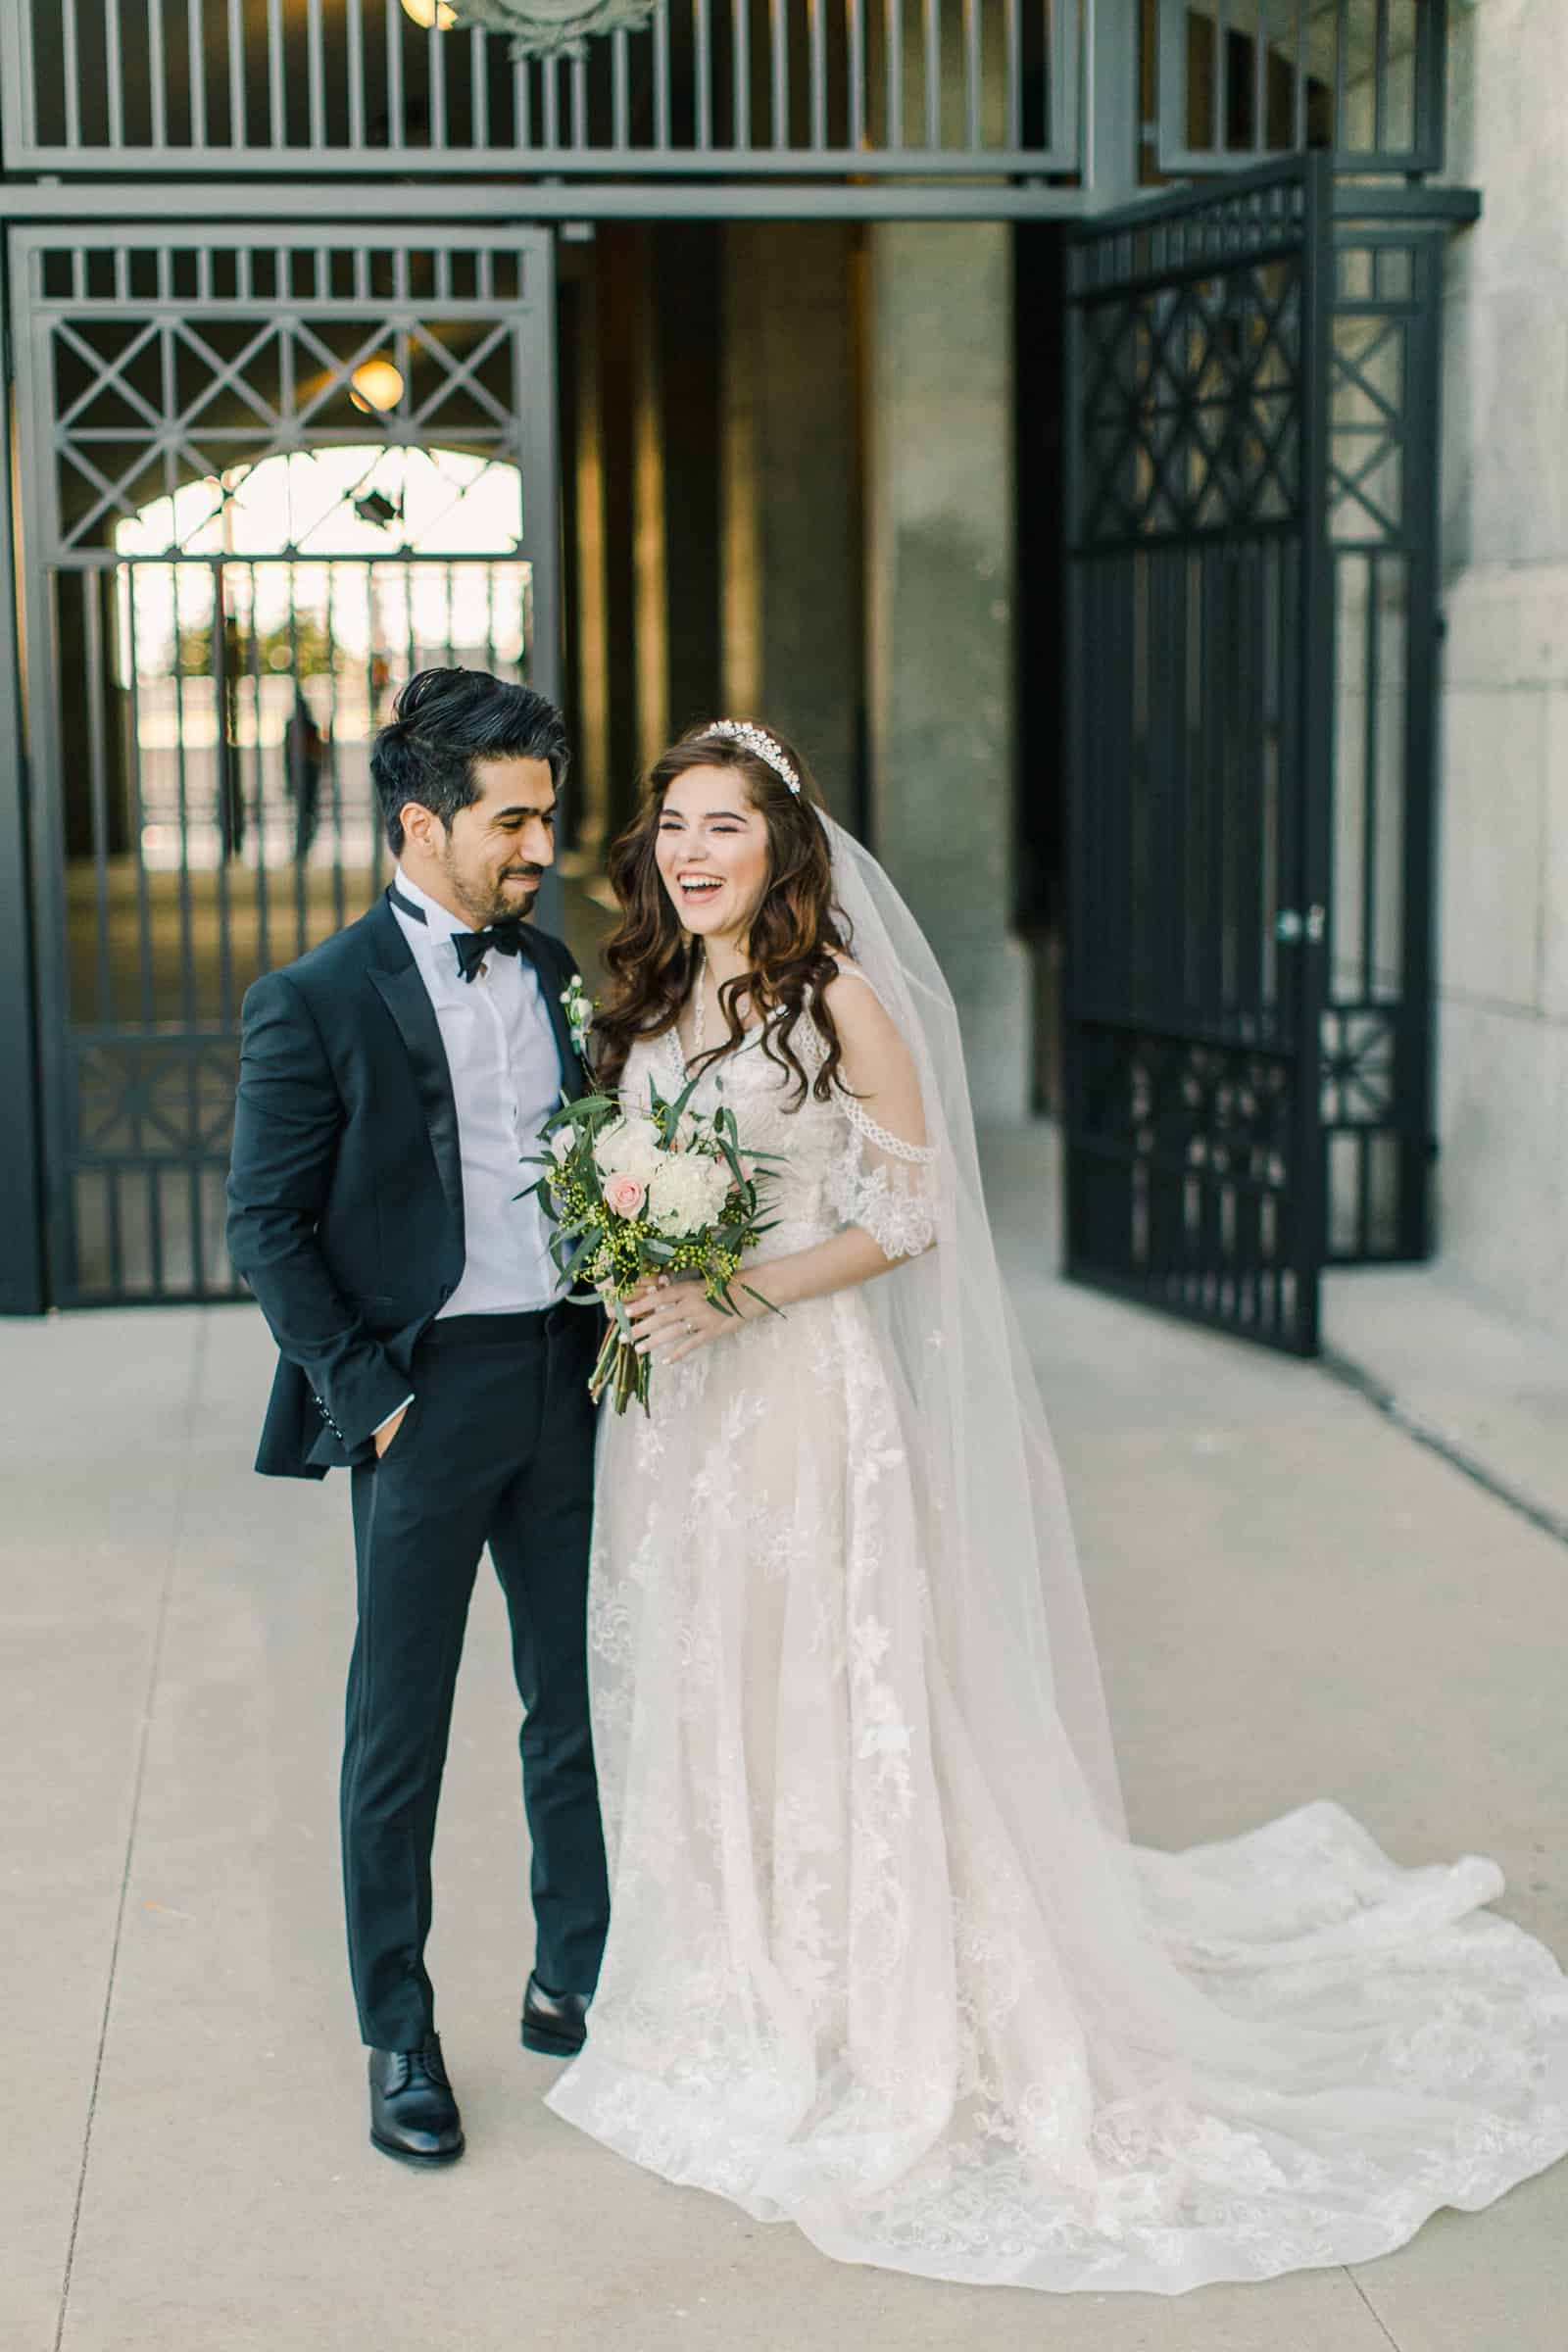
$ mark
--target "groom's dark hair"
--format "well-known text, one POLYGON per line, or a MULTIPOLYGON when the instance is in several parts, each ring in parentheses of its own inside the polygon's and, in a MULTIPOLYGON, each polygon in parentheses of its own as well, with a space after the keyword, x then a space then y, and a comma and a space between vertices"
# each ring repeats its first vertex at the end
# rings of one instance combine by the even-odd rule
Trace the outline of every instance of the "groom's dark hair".
POLYGON ((388 844, 397 856, 405 843, 400 810, 412 801, 427 808, 449 828, 458 812, 478 798, 471 767, 478 758, 534 758, 548 762, 556 790, 562 789, 569 761, 569 749, 562 714, 545 697, 530 688, 479 670, 452 667, 423 669, 406 683, 395 700, 392 720, 377 732, 369 760, 388 844))

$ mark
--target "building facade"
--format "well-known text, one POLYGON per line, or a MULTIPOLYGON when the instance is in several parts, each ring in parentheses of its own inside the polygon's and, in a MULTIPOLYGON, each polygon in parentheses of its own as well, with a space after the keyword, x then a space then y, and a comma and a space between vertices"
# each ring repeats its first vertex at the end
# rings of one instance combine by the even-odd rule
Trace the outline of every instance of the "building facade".
POLYGON ((1439 1230, 1457 1266, 1512 1297, 1485 1194, 1531 1192, 1525 1106, 1503 1117, 1499 1020, 1545 1100, 1551 1013, 1549 882, 1501 872, 1502 831, 1450 786, 1435 834, 1437 763, 1497 739, 1483 697, 1517 685, 1510 725, 1535 729, 1538 835, 1547 802, 1554 680, 1493 666, 1506 600, 1546 588, 1503 565, 1502 459, 1501 391, 1480 383, 1514 280, 1493 261, 1493 172, 1525 197, 1495 51, 1546 11, 1416 0, 994 0, 828 11, 673 0, 573 63, 524 63, 414 0, 26 0, 0 52, 8 250, 19 717, 4 787, 7 991, 7 1305, 228 1295, 218 1236, 238 1002, 247 980, 359 909, 384 870, 368 812, 368 739, 401 674, 431 658, 514 667, 564 698, 581 751, 566 859, 571 916, 590 925, 602 849, 660 741, 719 704, 762 712, 804 744, 837 811, 878 848, 933 937, 961 1005, 982 1116, 1060 1107, 1068 1136, 1069 1261, 1085 1277, 1278 1345, 1310 1348, 1323 1261, 1422 1256, 1439 1230), (1536 887, 1535 1003, 1494 992, 1526 985, 1516 882, 1536 887), (1476 829, 1477 893, 1455 882, 1455 825, 1476 829))

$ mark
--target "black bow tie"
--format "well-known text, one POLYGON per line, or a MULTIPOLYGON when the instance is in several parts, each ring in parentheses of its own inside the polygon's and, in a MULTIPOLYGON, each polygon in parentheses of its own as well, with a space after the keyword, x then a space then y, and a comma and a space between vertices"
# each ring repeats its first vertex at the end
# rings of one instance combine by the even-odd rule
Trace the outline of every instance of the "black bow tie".
POLYGON ((452 934, 452 944, 456 951, 461 977, 470 983, 492 950, 505 956, 517 956, 522 951, 522 925, 519 919, 511 919, 477 932, 452 934))
MULTIPOLYGON (((478 932, 459 932, 451 935, 461 976, 466 982, 470 982, 491 951, 514 957, 524 952, 524 926, 521 918, 513 917, 478 932)), ((412 919, 426 925, 427 918, 422 908, 411 901, 393 885, 389 885, 388 895, 394 905, 412 919)))

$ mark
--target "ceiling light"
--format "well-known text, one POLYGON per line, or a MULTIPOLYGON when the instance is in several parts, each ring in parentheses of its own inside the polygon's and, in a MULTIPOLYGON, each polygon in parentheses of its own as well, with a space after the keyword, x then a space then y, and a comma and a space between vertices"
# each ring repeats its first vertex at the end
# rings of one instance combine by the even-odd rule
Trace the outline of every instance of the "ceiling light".
POLYGON ((403 376, 388 359, 365 360, 349 378, 349 397, 357 409, 363 409, 368 416, 373 412, 383 416, 389 409, 395 409, 403 396, 403 376))

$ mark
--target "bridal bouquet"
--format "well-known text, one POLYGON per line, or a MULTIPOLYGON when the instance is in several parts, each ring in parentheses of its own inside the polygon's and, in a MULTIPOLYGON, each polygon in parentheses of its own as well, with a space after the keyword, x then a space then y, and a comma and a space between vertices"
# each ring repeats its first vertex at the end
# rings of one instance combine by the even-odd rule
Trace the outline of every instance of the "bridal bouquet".
MULTIPOLYGON (((744 1153, 733 1113, 724 1107, 703 1115, 688 1108, 695 1082, 667 1102, 651 1080, 647 1113, 626 1113, 617 1098, 596 1092, 564 1103, 543 1127, 543 1173, 532 1187, 555 1224, 549 1247, 565 1288, 580 1282, 598 1290, 611 1319, 589 1386, 595 1401, 608 1391, 618 1415, 633 1397, 647 1409, 652 1361, 637 1352, 625 1302, 659 1274, 701 1278, 707 1298, 724 1313, 739 1314, 731 1290, 745 1255, 772 1226, 763 1220, 766 1153, 744 1153)), ((743 1283, 747 1295, 765 1306, 771 1304, 743 1283)))

